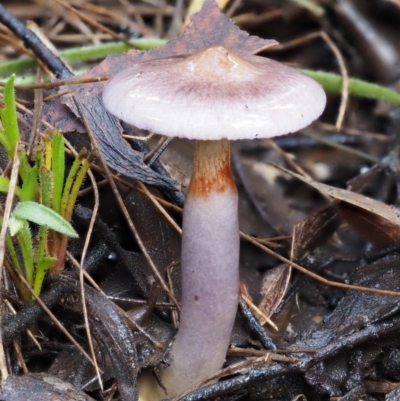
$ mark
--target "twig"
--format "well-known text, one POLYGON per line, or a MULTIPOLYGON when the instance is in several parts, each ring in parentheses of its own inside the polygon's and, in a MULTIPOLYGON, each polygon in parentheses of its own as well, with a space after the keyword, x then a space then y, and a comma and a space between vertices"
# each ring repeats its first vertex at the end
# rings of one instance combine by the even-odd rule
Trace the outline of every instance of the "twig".
POLYGON ((25 46, 33 51, 37 58, 43 61, 55 75, 56 77, 64 79, 72 76, 67 67, 61 59, 53 54, 40 40, 33 32, 26 28, 24 24, 20 21, 3 6, 0 3, 0 21, 19 37, 24 42, 25 46))
MULTIPOLYGON (((32 125, 29 138, 29 142, 27 152, 28 157, 31 158, 33 154, 32 153, 33 147, 36 146, 39 134, 40 128, 40 122, 42 118, 43 104, 43 90, 39 88, 34 90, 34 114, 32 122, 32 125)), ((43 71, 40 67, 37 71, 36 79, 39 84, 43 84, 43 71)))
POLYGON ((145 155, 144 160, 145 163, 150 167, 160 156, 169 144, 173 139, 172 137, 162 137, 159 142, 155 148, 145 155))
POLYGON ((21 366, 23 373, 25 374, 29 373, 29 372, 22 354, 21 349, 17 340, 18 339, 14 339, 13 342, 14 349, 18 360, 21 366))
POLYGON ((365 287, 336 282, 328 280, 310 271, 294 262, 293 262, 270 249, 258 242, 256 238, 250 236, 242 232, 241 233, 241 238, 248 241, 268 254, 287 264, 291 266, 297 270, 318 281, 328 286, 350 290, 390 296, 396 297, 400 297, 400 292, 398 292, 387 290, 382 290, 374 288, 365 287))
POLYGON ((340 51, 336 45, 325 32, 321 31, 311 33, 274 47, 271 49, 272 51, 277 50, 285 49, 297 46, 302 43, 316 38, 320 38, 326 43, 333 53, 338 63, 340 71, 342 77, 341 88, 341 101, 336 122, 335 126, 338 131, 342 125, 347 105, 348 96, 349 92, 349 79, 343 56, 341 55, 340 51))
MULTIPOLYGON (((155 38, 139 38, 137 39, 132 39, 129 43, 132 45, 128 45, 121 41, 108 43, 104 43, 100 45, 92 45, 84 46, 63 50, 60 51, 60 56, 68 62, 73 63, 103 58, 110 54, 122 53, 128 51, 132 46, 140 50, 146 50, 163 45, 167 42, 165 39, 155 38)), ((0 62, 0 74, 8 74, 17 72, 26 69, 35 67, 37 63, 33 58, 26 58, 22 59, 0 62)))
POLYGON ((94 225, 97 214, 99 207, 99 194, 95 179, 92 172, 89 169, 88 174, 92 183, 94 194, 94 205, 92 215, 90 220, 88 229, 85 238, 81 259, 79 266, 79 271, 80 293, 81 297, 82 309, 84 320, 86 333, 90 351, 92 358, 94 362, 95 366, 94 366, 96 374, 101 389, 103 392, 103 383, 101 378, 101 374, 98 366, 89 325, 89 321, 87 312, 87 308, 85 299, 84 280, 84 270, 83 268, 94 225))
POLYGON ((182 235, 182 230, 166 211, 158 201, 156 198, 147 188, 142 182, 138 182, 139 186, 142 190, 144 193, 167 220, 176 231, 181 235, 182 235))
POLYGON ((311 178, 309 174, 294 161, 292 157, 280 147, 272 140, 267 138, 267 142, 271 148, 281 155, 284 159, 287 164, 300 174, 306 177, 311 178))
MULTIPOLYGON (((176 262, 172 262, 168 267, 167 265, 167 276, 168 282, 174 295, 175 295, 174 290, 172 276, 173 269, 179 264, 179 261, 174 261, 176 262)), ((179 326, 179 316, 176 310, 172 308, 171 313, 173 324, 175 329, 178 330, 179 326)))
MULTIPOLYGON (((229 355, 244 356, 248 357, 249 356, 265 356, 273 351, 274 360, 278 360, 278 356, 275 354, 297 354, 301 353, 310 354, 314 354, 318 351, 314 350, 298 350, 282 349, 271 351, 260 349, 246 348, 242 348, 234 346, 229 346, 227 354, 229 355)), ((283 360, 281 361, 287 362, 287 360, 283 360)), ((292 362, 294 362, 292 357, 292 362)))
MULTIPOLYGON (((104 296, 107 297, 107 296, 98 285, 95 281, 88 273, 88 272, 83 269, 83 273, 84 277, 93 287, 94 288, 104 296)), ((67 252, 67 256, 69 260, 77 269, 81 269, 81 262, 80 264, 68 250, 67 252)))
POLYGON ((301 134, 308 137, 312 139, 318 143, 321 143, 335 149, 349 153, 352 155, 359 157, 374 164, 379 162, 380 159, 370 155, 366 153, 339 143, 332 142, 324 138, 320 135, 315 134, 309 130, 302 130, 301 134))
POLYGON ((170 401, 179 401, 195 389, 203 386, 207 383, 236 373, 245 369, 253 369, 257 367, 268 365, 273 361, 280 361, 288 363, 296 363, 298 359, 275 354, 273 352, 269 352, 261 357, 251 358, 245 360, 229 366, 210 376, 198 383, 193 386, 182 394, 174 398, 170 401))
MULTIPOLYGON (((37 83, 30 85, 14 85, 15 90, 26 90, 47 89, 51 89, 59 87, 65 85, 78 85, 88 83, 95 83, 105 81, 108 79, 108 76, 98 76, 100 77, 82 78, 74 78, 54 81, 49 83, 37 83)), ((0 81, 0 87, 4 87, 5 83, 0 81)))
POLYGON ((259 323, 262 325, 268 323, 274 330, 278 332, 279 330, 275 323, 267 316, 253 303, 251 299, 244 294, 242 292, 241 296, 248 306, 258 317, 264 319, 265 323, 259 323))
POLYGON ((54 0, 52 1, 60 5, 77 16, 90 25, 100 30, 109 34, 110 36, 119 41, 123 41, 127 45, 131 46, 129 41, 120 37, 120 36, 113 31, 102 24, 98 22, 93 19, 88 17, 83 13, 72 7, 63 1, 59 0, 54 0))
MULTIPOLYGON (((121 308, 117 304, 113 303, 115 307, 120 310, 121 314, 125 317, 127 321, 129 326, 134 330, 141 332, 154 346, 159 349, 163 349, 162 344, 149 334, 121 308)), ((106 298, 111 300, 118 299, 118 297, 107 296, 89 274, 83 269, 83 274, 85 279, 102 295, 106 298)), ((76 267, 81 270, 81 265, 68 251, 67 253, 68 257, 71 263, 76 267)), ((157 307, 161 307, 174 308, 174 306, 170 304, 156 304, 157 307)), ((140 304, 146 303, 148 301, 144 301, 140 304)))
MULTIPOLYGON (((2 280, 3 270, 3 264, 5 253, 5 243, 11 210, 13 205, 13 201, 15 189, 17 182, 20 162, 18 156, 19 144, 18 142, 15 148, 15 152, 13 161, 13 165, 11 173, 9 187, 5 207, 1 230, 0 233, 0 299, 2 298, 1 293, 3 278, 2 280)), ((7 379, 8 375, 7 365, 6 361, 5 352, 1 338, 2 317, 2 313, 0 311, 0 362, 1 384, 7 379)))
POLYGON ((25 278, 19 271, 15 270, 15 272, 22 283, 23 283, 25 287, 35 299, 38 304, 54 323, 57 328, 66 336, 71 343, 75 345, 82 354, 90 363, 94 367, 96 366, 95 363, 89 355, 85 351, 81 346, 74 338, 64 327, 41 299, 32 288, 26 280, 25 278))
POLYGON ((337 60, 341 74, 342 78, 342 83, 341 100, 337 118, 336 121, 335 126, 338 131, 341 129, 343 122, 346 110, 348 98, 349 90, 349 79, 347 69, 345 65, 344 59, 339 49, 326 33, 322 31, 320 34, 321 38, 326 42, 334 54, 337 60))

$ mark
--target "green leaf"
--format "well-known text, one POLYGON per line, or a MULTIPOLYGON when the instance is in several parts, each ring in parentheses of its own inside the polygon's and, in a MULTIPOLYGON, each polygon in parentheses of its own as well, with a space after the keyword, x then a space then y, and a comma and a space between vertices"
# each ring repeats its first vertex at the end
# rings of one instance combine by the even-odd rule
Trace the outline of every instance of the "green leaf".
POLYGON ((17 232, 17 237, 20 249, 22 254, 22 258, 24 263, 25 276, 28 282, 32 285, 33 283, 34 259, 34 253, 32 237, 30 229, 28 224, 26 220, 21 220, 21 229, 17 232))
POLYGON ((6 239, 6 243, 8 254, 12 262, 14 267, 22 274, 24 274, 23 270, 22 270, 18 256, 12 239, 10 235, 7 232, 6 239))
POLYGON ((39 261, 36 269, 33 288, 36 294, 40 295, 42 284, 46 273, 56 260, 55 258, 48 256, 43 256, 39 261))
MULTIPOLYGON (((14 267, 22 274, 23 274, 23 270, 21 268, 20 262, 15 248, 14 243, 9 233, 7 233, 6 238, 6 245, 8 253, 8 255, 10 258, 12 262, 14 267)), ((3 219, 1 215, 0 218, 0 227, 3 223, 3 219)))
POLYGON ((70 192, 64 212, 64 218, 68 221, 70 221, 72 216, 74 206, 81 186, 83 182, 87 172, 91 165, 91 161, 88 157, 84 162, 80 169, 76 175, 75 181, 70 192))
POLYGON ((75 159, 71 167, 66 180, 61 201, 61 210, 60 212, 64 217, 68 206, 68 202, 70 194, 70 192, 77 174, 81 164, 82 158, 78 155, 75 159))
POLYGON ((15 75, 13 74, 6 82, 4 89, 4 101, 5 107, 0 110, 0 114, 3 125, 8 142, 8 150, 5 145, 9 158, 13 159, 16 145, 19 140, 19 130, 17 122, 17 115, 15 103, 14 83, 15 75))
POLYGON ((48 228, 42 225, 39 229, 39 240, 38 242, 36 256, 37 260, 41 260, 45 255, 46 250, 46 246, 48 238, 48 228))
POLYGON ((12 215, 18 218, 30 221, 39 225, 48 227, 48 228, 58 232, 65 235, 76 238, 79 236, 69 223, 60 215, 51 209, 45 206, 35 202, 29 201, 24 202, 19 202, 15 208, 12 215))
POLYGON ((36 194, 37 184, 37 168, 35 165, 30 171, 25 178, 23 182, 22 187, 20 199, 22 201, 29 201, 34 200, 36 194))
MULTIPOLYGON (((9 189, 9 180, 7 177, 1 176, 0 177, 0 192, 4 193, 8 193, 9 189)), ((15 188, 15 195, 19 197, 21 196, 21 188, 17 186, 15 188)))
MULTIPOLYGON (((19 129, 17 119, 17 114, 15 102, 14 83, 15 75, 13 74, 6 82, 4 89, 4 101, 5 107, 0 108, 0 116, 4 129, 0 131, 0 141, 7 153, 10 159, 13 160, 17 144, 20 139, 19 129)), ((20 161, 19 175, 24 179, 31 169, 25 151, 21 150, 18 154, 20 161)))
POLYGON ((24 180, 31 170, 32 168, 29 163, 27 155, 25 149, 18 151, 18 155, 20 163, 19 172, 20 177, 24 180))
POLYGON ((39 169, 39 178, 41 193, 41 202, 44 206, 51 207, 52 194, 53 188, 53 177, 52 172, 42 165, 39 169))
POLYGON ((52 145, 53 153, 52 162, 53 184, 53 210, 60 214, 62 192, 64 183, 65 165, 65 160, 64 139, 62 134, 58 133, 54 133, 52 139, 52 145))
MULTIPOLYGON (((11 146, 5 132, 5 130, 0 127, 0 142, 6 151, 7 155, 11 153, 11 146)), ((2 111, 1 107, 0 110, 0 118, 1 120, 2 111)))
POLYGON ((11 236, 15 236, 23 227, 23 220, 20 219, 14 216, 11 216, 9 219, 8 227, 9 227, 10 234, 11 236))

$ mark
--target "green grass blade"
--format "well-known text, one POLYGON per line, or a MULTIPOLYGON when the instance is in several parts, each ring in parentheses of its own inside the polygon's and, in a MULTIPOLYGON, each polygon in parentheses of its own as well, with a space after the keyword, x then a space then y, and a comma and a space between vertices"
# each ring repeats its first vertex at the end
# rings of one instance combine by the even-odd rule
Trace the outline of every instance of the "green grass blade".
MULTIPOLYGON (((0 177, 0 192, 4 193, 8 193, 9 187, 9 180, 7 177, 1 176, 0 177)), ((19 197, 21 196, 21 188, 17 186, 15 188, 15 195, 19 197)))
POLYGON ((29 284, 33 284, 34 260, 34 255, 33 244, 30 229, 28 224, 26 220, 21 220, 22 228, 18 232, 17 237, 21 252, 24 264, 25 273, 25 277, 29 284))
POLYGON ((22 179, 24 180, 29 173, 32 167, 30 165, 25 150, 22 150, 18 152, 18 155, 20 162, 19 174, 22 179))
MULTIPOLYGON (((7 154, 7 155, 11 153, 11 145, 7 136, 4 129, 1 126, 0 129, 0 142, 1 144, 4 148, 7 154)), ((2 116, 2 109, 0 109, 0 119, 2 119, 1 114, 2 116)))
POLYGON ((47 227, 43 226, 40 226, 39 231, 39 240, 37 252, 37 256, 36 261, 38 261, 45 256, 47 239, 48 235, 48 231, 47 227))
MULTIPOLYGON (((348 90, 350 95, 378 100, 383 100, 400 106, 400 94, 397 92, 386 87, 376 84, 357 79, 351 78, 350 77, 348 90)), ((342 90, 342 77, 339 75, 327 72, 302 69, 301 71, 314 79, 321 84, 326 91, 330 93, 340 94, 342 90)))
POLYGON ((68 222, 60 215, 50 208, 35 202, 28 201, 24 202, 19 202, 15 208, 13 212, 12 216, 23 220, 27 220, 42 226, 46 226, 48 228, 71 237, 77 238, 78 234, 76 232, 68 222))
POLYGON ((41 201, 40 203, 47 207, 51 207, 52 196, 53 186, 53 177, 52 172, 48 170, 45 166, 41 165, 39 169, 39 177, 41 196, 41 201))
POLYGON ((22 274, 24 274, 23 270, 22 270, 18 256, 13 242, 11 236, 7 233, 6 240, 6 245, 8 253, 8 254, 14 267, 22 274))
POLYGON ((83 157, 83 152, 81 151, 82 154, 79 154, 75 159, 72 165, 68 175, 67 178, 63 191, 63 193, 61 201, 61 207, 60 214, 65 217, 65 212, 67 208, 69 195, 75 179, 77 173, 80 167, 81 162, 83 157))
POLYGON ((69 196, 68 199, 65 211, 64 216, 67 221, 71 221, 74 206, 81 186, 83 182, 87 172, 90 167, 93 157, 89 154, 89 158, 85 160, 82 166, 77 175, 69 196))
POLYGON ((52 140, 52 149, 53 154, 52 161, 53 185, 53 210, 60 214, 61 204, 62 192, 64 184, 65 164, 65 160, 64 139, 62 134, 58 133, 54 133, 52 140))
POLYGON ((31 201, 35 199, 36 192, 37 188, 37 168, 38 167, 34 166, 27 175, 23 181, 20 199, 22 201, 31 201))
MULTIPOLYGON (((23 270, 22 270, 18 256, 13 242, 11 236, 7 233, 5 241, 8 254, 14 267, 22 274, 23 274, 23 270)), ((0 215, 0 227, 3 223, 3 219, 0 215)))
POLYGON ((15 99, 14 84, 15 75, 13 74, 6 82, 4 89, 4 101, 5 107, 0 110, 0 114, 3 125, 8 141, 9 149, 6 149, 9 157, 13 160, 16 145, 19 140, 19 130, 17 122, 17 115, 15 103, 15 99))
POLYGON ((52 266, 56 259, 49 256, 43 256, 39 261, 36 268, 34 281, 33 288, 36 294, 40 295, 41 290, 44 279, 45 276, 50 267, 52 266))
MULTIPOLYGON (((6 82, 4 89, 4 101, 5 107, 0 109, 0 117, 4 128, 0 132, 0 141, 7 153, 10 159, 13 160, 17 144, 20 138, 15 101, 14 82, 15 76, 12 75, 6 82)), ((26 154, 23 150, 19 152, 20 165, 19 174, 24 179, 30 170, 30 166, 27 159, 26 154)))

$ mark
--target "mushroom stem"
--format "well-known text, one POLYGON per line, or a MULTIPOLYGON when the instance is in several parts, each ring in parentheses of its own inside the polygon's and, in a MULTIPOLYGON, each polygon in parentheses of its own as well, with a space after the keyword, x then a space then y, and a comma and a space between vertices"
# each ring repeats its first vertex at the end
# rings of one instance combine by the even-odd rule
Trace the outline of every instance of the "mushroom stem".
POLYGON ((192 176, 184 208, 181 264, 182 276, 182 292, 180 326, 170 354, 171 365, 162 371, 161 378, 168 391, 168 396, 176 396, 222 368, 225 358, 237 310, 239 281, 239 252, 238 199, 237 190, 233 180, 230 167, 230 145, 227 139, 216 141, 197 141, 192 176))

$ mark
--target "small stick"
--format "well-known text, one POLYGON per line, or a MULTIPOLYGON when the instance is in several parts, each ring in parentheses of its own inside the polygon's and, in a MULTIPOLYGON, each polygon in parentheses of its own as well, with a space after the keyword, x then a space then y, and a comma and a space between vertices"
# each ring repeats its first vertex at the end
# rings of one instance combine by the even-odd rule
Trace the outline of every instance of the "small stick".
POLYGON ((326 285, 338 288, 346 289, 350 290, 390 296, 396 297, 400 297, 400 292, 393 291, 387 290, 383 290, 372 288, 353 285, 331 281, 324 278, 310 271, 294 262, 293 262, 281 255, 266 247, 257 241, 257 239, 246 234, 241 231, 241 238, 246 240, 261 249, 268 254, 287 264, 291 266, 297 270, 318 281, 326 285))
POLYGON ((166 137, 168 138, 161 138, 159 142, 156 147, 147 154, 145 155, 144 160, 149 167, 157 160, 167 147, 172 140, 174 138, 170 137, 166 137))
POLYGON ((54 55, 40 40, 35 34, 31 31, 2 5, 0 3, 0 21, 12 31, 19 38, 23 41, 26 47, 31 49, 38 59, 44 62, 55 75, 56 77, 63 78, 71 77, 72 74, 62 60, 62 59, 54 55))
MULTIPOLYGON (((15 152, 13 161, 13 165, 10 178, 9 188, 7 196, 0 235, 0 297, 1 295, 3 268, 3 262, 5 254, 5 243, 7 232, 9 220, 11 214, 11 210, 13 206, 13 200, 18 177, 20 161, 18 156, 19 144, 18 142, 15 148, 15 152)), ((8 372, 6 359, 5 352, 2 340, 1 339, 2 315, 0 312, 0 362, 1 384, 6 380, 8 376, 8 372)))
MULTIPOLYGON (((27 156, 32 159, 36 156, 32 154, 33 147, 37 144, 40 129, 40 122, 42 118, 43 104, 43 89, 35 89, 34 94, 34 114, 32 124, 27 152, 27 156)), ((37 70, 36 79, 40 85, 43 81, 43 70, 39 67, 37 70)))
POLYGON ((142 182, 138 181, 139 187, 155 206, 162 214, 176 231, 181 235, 182 235, 182 230, 166 211, 158 201, 156 198, 147 188, 142 182))
POLYGON ((33 296, 38 304, 54 323, 57 328, 66 336, 71 343, 75 345, 82 354, 90 363, 95 368, 95 363, 91 358, 74 338, 64 327, 41 299, 32 288, 21 273, 16 270, 15 272, 18 276, 18 277, 32 296, 33 296))
POLYGON ((95 178, 90 170, 88 170, 88 174, 92 183, 92 186, 94 194, 94 204, 93 209, 84 243, 81 259, 79 266, 79 275, 80 291, 82 307, 83 317, 84 317, 85 329, 89 346, 90 352, 95 365, 94 366, 99 385, 102 391, 104 390, 103 383, 101 378, 101 374, 98 366, 91 334, 90 329, 86 303, 85 301, 84 278, 84 270, 83 268, 88 248, 93 230, 99 207, 99 193, 95 178))
POLYGON ((52 1, 60 5, 77 16, 90 25, 102 31, 107 33, 116 40, 118 41, 122 41, 130 47, 133 47, 129 40, 122 38, 117 34, 113 31, 102 24, 87 16, 83 13, 72 7, 63 1, 59 0, 54 0, 52 1))
MULTIPOLYGON (((273 321, 262 312, 252 301, 250 301, 252 300, 242 293, 241 295, 243 299, 252 311, 260 318, 260 317, 267 323, 276 331, 278 332, 279 330, 278 328, 273 321)), ((261 326, 265 323, 260 322, 261 326)))
MULTIPOLYGON (((24 91, 40 89, 51 89, 59 87, 65 85, 78 85, 88 83, 93 83, 102 82, 108 80, 108 76, 98 76, 100 77, 82 78, 77 79, 75 78, 59 80, 53 82, 45 83, 37 83, 30 85, 16 85, 13 87, 17 90, 21 90, 24 91)), ((0 81, 0 87, 4 87, 5 83, 0 81)))
POLYGON ((342 78, 342 84, 341 101, 335 125, 337 131, 339 131, 343 123, 344 117, 346 110, 348 98, 349 88, 349 79, 347 69, 345 65, 344 59, 339 49, 326 33, 322 31, 310 33, 303 36, 277 46, 273 47, 271 51, 286 49, 297 46, 302 43, 319 37, 326 43, 333 53, 338 63, 340 71, 342 78))

